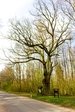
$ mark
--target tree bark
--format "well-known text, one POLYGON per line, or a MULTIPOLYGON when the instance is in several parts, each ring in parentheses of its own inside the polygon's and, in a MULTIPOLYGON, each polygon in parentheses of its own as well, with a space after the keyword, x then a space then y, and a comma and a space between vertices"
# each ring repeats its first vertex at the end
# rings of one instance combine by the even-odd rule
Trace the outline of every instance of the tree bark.
POLYGON ((46 95, 50 95, 50 85, 51 75, 53 70, 52 65, 51 58, 48 57, 48 58, 47 62, 43 65, 44 69, 44 78, 42 82, 43 82, 43 94, 46 95))

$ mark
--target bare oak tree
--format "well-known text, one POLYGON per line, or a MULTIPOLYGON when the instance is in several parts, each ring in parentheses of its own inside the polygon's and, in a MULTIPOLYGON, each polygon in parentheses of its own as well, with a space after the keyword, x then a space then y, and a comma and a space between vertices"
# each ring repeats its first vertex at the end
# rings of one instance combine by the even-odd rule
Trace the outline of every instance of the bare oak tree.
POLYGON ((44 94, 48 95, 50 92, 50 81, 53 69, 55 65, 54 65, 53 61, 53 57, 57 55, 57 51, 56 53, 58 47, 62 47, 61 46, 65 41, 70 39, 69 36, 70 32, 69 31, 69 27, 70 21, 66 19, 60 10, 59 11, 58 4, 54 2, 51 0, 47 0, 47 2, 43 0, 39 0, 37 3, 37 6, 35 8, 36 14, 34 14, 35 18, 34 23, 32 26, 29 21, 25 20, 24 22, 16 21, 11 22, 11 30, 9 38, 19 45, 19 48, 15 49, 13 49, 13 53, 15 53, 16 54, 14 58, 12 58, 12 62, 17 63, 25 63, 31 61, 38 61, 42 64, 43 68, 43 72, 44 78, 42 82, 43 82, 43 86, 44 94), (18 58, 19 56, 19 60, 18 62, 18 58), (18 51, 20 52, 17 52, 18 51))

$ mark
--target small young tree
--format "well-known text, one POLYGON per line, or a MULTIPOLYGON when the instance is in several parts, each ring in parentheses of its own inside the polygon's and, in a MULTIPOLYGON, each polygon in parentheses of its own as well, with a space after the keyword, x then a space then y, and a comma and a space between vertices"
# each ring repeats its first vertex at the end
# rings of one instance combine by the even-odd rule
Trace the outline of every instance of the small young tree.
POLYGON ((5 69, 0 72, 0 82, 1 86, 0 84, 1 88, 1 89, 8 90, 12 90, 12 86, 14 82, 15 77, 14 74, 14 70, 11 68, 13 67, 7 66, 6 65, 5 69))

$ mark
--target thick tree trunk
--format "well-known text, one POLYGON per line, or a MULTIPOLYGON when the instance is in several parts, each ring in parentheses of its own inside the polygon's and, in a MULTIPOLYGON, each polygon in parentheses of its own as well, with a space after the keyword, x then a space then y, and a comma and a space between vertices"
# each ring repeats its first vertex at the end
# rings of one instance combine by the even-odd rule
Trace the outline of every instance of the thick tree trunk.
POLYGON ((45 95, 49 95, 50 93, 50 78, 44 77, 43 82, 43 94, 45 95))
POLYGON ((49 58, 47 63, 45 63, 43 67, 44 67, 44 73, 43 86, 43 94, 46 95, 50 95, 50 82, 53 68, 52 67, 51 59, 49 58))

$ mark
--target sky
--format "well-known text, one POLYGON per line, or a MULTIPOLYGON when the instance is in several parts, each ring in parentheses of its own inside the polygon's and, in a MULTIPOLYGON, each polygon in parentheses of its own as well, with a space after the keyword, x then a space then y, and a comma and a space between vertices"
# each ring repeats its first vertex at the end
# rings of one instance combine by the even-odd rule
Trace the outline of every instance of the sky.
POLYGON ((33 1, 35 0, 0 0, 0 17, 1 15, 0 19, 1 18, 4 20, 8 19, 12 17, 17 16, 19 17, 25 15, 25 12, 27 12, 26 15, 31 8, 33 4, 33 1))
POLYGON ((3 27, 6 23, 7 25, 8 20, 12 18, 16 18, 14 17, 18 18, 22 18, 27 17, 29 16, 29 12, 33 6, 33 4, 34 0, 0 0, 0 27, 3 27))
MULTIPOLYGON (((20 19, 25 18, 29 18, 30 16, 29 10, 30 12, 33 6, 34 0, 0 0, 0 33, 2 33, 6 34, 8 30, 8 26, 7 28, 9 19, 15 18, 20 19)), ((4 56, 4 55, 1 50, 4 49, 11 47, 10 46, 10 42, 8 40, 4 39, 2 39, 2 35, 0 35, 0 58, 3 58, 4 56)), ((0 64, 0 71, 6 66, 4 64, 0 64)))

